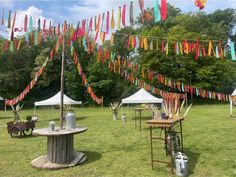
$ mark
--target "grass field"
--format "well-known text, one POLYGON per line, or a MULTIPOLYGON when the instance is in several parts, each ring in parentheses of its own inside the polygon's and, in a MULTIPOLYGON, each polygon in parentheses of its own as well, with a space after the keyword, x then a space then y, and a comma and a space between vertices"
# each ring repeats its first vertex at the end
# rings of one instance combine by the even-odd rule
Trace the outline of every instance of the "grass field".
MULTIPOLYGON (((150 150, 149 129, 145 123, 145 119, 150 119, 151 112, 144 112, 143 116, 142 131, 134 128, 133 110, 124 108, 123 111, 127 114, 128 120, 124 125, 120 120, 113 121, 110 108, 75 108, 77 118, 76 125, 83 125, 88 128, 87 132, 81 134, 75 135, 75 150, 86 152, 88 159, 84 164, 71 168, 53 171, 38 170, 31 167, 30 162, 37 157, 46 154, 46 137, 33 136, 25 138, 11 138, 8 134, 6 128, 6 122, 11 121, 13 118, 4 118, 2 110, 0 113, 0 176, 23 176, 21 177, 43 176, 57 177, 64 176, 73 177, 71 176, 91 177, 108 176, 121 177, 125 176, 130 177, 134 177, 138 176, 142 177, 155 176, 162 177, 171 176, 169 169, 163 164, 154 164, 154 170, 151 169, 150 160, 150 150)), ((184 145, 184 151, 189 158, 189 170, 190 176, 197 177, 230 177, 236 176, 236 119, 229 118, 229 106, 227 105, 203 105, 193 106, 183 123, 184 145)), ((39 116, 39 120, 36 124, 36 128, 48 127, 49 120, 54 120, 59 126, 59 110, 51 109, 41 109, 36 112, 39 116)), ((155 157, 165 158, 163 147, 163 143, 159 144, 154 143, 155 153, 155 157)), ((21 119, 33 114, 33 110, 24 110, 20 113, 21 119)), ((13 115, 9 110, 6 115, 13 115)))

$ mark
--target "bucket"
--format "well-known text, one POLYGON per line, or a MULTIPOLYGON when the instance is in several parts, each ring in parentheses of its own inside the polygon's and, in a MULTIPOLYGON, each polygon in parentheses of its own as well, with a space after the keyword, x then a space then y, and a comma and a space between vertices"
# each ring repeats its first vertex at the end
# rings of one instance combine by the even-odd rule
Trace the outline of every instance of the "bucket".
POLYGON ((125 123, 126 121, 126 115, 124 113, 122 117, 121 120, 122 118, 122 123, 125 123))
POLYGON ((75 129, 75 113, 73 112, 67 112, 66 115, 66 129, 68 130, 75 129))
POLYGON ((166 113, 161 113, 161 119, 166 119, 166 113))
POLYGON ((188 176, 188 158, 184 153, 178 152, 175 157, 176 171, 176 175, 179 176, 188 176))
POLYGON ((50 131, 54 131, 55 127, 55 122, 54 121, 50 121, 49 124, 48 130, 50 131))

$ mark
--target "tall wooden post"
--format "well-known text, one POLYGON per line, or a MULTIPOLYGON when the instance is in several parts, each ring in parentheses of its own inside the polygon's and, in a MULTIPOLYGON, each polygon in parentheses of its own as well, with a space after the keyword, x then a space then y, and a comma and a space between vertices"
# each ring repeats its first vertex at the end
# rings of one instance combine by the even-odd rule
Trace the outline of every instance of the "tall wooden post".
POLYGON ((62 50, 62 56, 61 71, 61 93, 60 108, 60 128, 63 129, 64 113, 64 65, 65 61, 64 57, 65 47, 65 30, 63 34, 62 50))

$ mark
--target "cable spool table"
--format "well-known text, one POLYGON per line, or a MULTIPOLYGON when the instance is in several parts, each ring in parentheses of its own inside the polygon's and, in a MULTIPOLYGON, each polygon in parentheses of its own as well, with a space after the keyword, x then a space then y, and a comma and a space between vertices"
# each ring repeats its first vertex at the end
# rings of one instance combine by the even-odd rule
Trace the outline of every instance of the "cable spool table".
POLYGON ((60 130, 58 126, 54 131, 49 131, 48 128, 37 129, 33 131, 34 136, 35 135, 42 136, 46 136, 47 138, 47 155, 41 156, 35 159, 31 162, 31 165, 36 168, 43 169, 57 169, 71 167, 82 163, 86 160, 87 156, 84 153, 80 152, 75 152, 74 149, 74 134, 78 134, 87 131, 87 128, 83 127, 79 127, 74 129, 68 130, 64 129, 60 130))

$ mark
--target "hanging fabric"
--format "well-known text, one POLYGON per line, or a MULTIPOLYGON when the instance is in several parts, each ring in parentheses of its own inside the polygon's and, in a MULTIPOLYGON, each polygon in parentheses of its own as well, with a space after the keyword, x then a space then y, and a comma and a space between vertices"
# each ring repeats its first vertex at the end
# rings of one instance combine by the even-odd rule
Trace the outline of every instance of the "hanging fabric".
POLYGON ((155 0, 154 8, 154 12, 155 22, 157 22, 161 21, 161 15, 159 5, 159 0, 155 0))
POLYGON ((28 31, 27 30, 27 28, 28 20, 27 15, 25 15, 24 22, 24 32, 28 31))
POLYGON ((195 60, 197 60, 199 56, 199 48, 200 50, 199 40, 197 38, 196 45, 196 49, 195 60))
POLYGON ((97 28, 96 24, 97 26, 97 16, 95 16, 94 21, 94 30, 95 32, 97 28))
POLYGON ((118 30, 120 30, 120 26, 121 18, 121 7, 119 7, 118 14, 118 30))
POLYGON ((14 30, 12 30, 11 33, 10 41, 13 41, 14 39, 14 30))
POLYGON ((211 40, 209 41, 208 50, 208 56, 211 56, 212 54, 213 51, 213 56, 215 56, 215 53, 213 45, 211 40))
POLYGON ((29 32, 32 32, 33 30, 33 21, 32 16, 30 16, 29 23, 29 32))
POLYGON ((39 33, 41 29, 41 22, 39 17, 38 22, 38 29, 37 27, 38 31, 39 33))
POLYGON ((125 22, 126 12, 126 5, 123 5, 122 16, 122 22, 123 28, 125 26, 125 22))
POLYGON ((34 45, 38 45, 38 31, 36 29, 34 32, 34 45))
POLYGON ((167 14, 167 7, 166 0, 161 0, 161 18, 164 22, 166 20, 167 14))
POLYGON ((4 7, 2 10, 2 16, 1 25, 4 25, 4 7))
POLYGON ((98 20, 96 26, 96 31, 99 31, 100 27, 101 15, 101 13, 98 18, 98 20))
POLYGON ((230 43, 231 57, 233 61, 236 61, 235 51, 234 42, 230 42, 230 43))
POLYGON ((215 51, 216 55, 216 58, 219 58, 219 49, 217 44, 216 47, 215 51))
POLYGON ((114 19, 114 9, 112 9, 112 13, 111 22, 111 27, 114 31, 114 22, 115 24, 114 19))
POLYGON ((110 33, 109 32, 109 11, 107 11, 106 25, 106 34, 110 33))
POLYGON ((133 3, 131 0, 130 5, 130 26, 133 26, 134 24, 134 20, 133 7, 133 3))
POLYGON ((14 30, 16 18, 16 11, 14 14, 12 25, 12 30, 14 30))
POLYGON ((9 10, 8 21, 8 23, 7 28, 11 28, 11 10, 9 10))
POLYGON ((139 4, 142 14, 144 11, 144 0, 139 0, 139 4))

